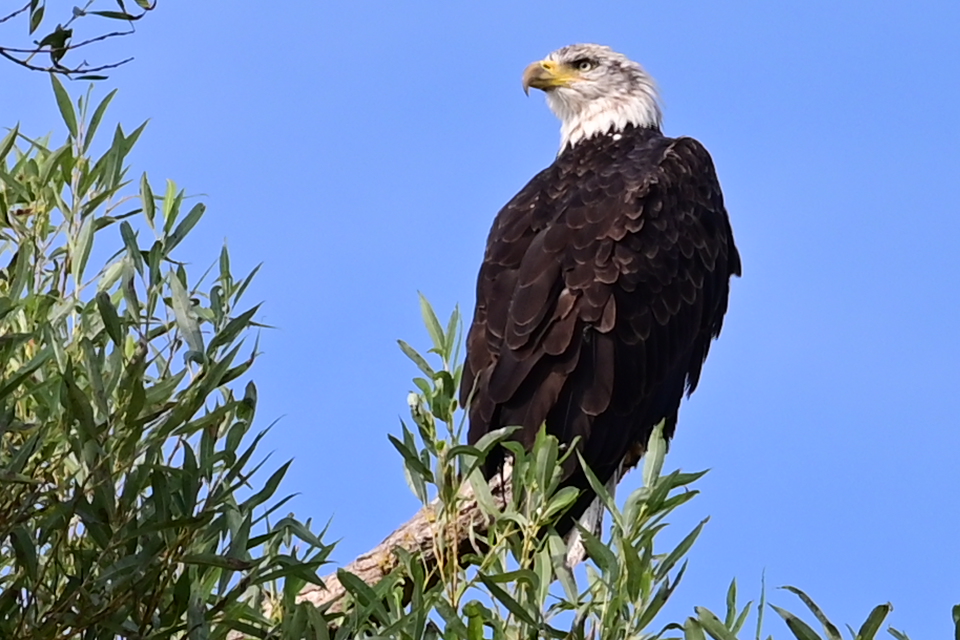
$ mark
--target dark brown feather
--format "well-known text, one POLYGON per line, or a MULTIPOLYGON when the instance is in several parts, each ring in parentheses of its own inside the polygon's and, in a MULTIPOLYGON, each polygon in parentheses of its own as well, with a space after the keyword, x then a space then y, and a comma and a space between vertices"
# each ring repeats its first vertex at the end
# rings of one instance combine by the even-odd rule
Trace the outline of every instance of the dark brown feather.
MULTIPOLYGON (((626 465, 636 464, 653 427, 662 419, 667 420, 667 436, 672 435, 681 398, 695 389, 712 339, 719 334, 727 304, 730 277, 741 273, 740 261, 710 156, 697 141, 687 138, 671 139, 652 129, 628 127, 616 141, 611 135, 596 136, 567 149, 501 210, 493 224, 477 285, 477 306, 468 336, 461 399, 464 404, 477 382, 470 410, 469 442, 498 427, 520 425, 517 439, 529 447, 542 423, 565 444, 578 439, 579 451, 604 483, 626 465)), ((586 478, 575 462, 564 469, 566 483, 587 490, 586 478)), ((586 508, 592 498, 588 493, 572 509, 566 526, 586 508)), ((486 471, 492 474, 498 462, 493 460, 486 471)))

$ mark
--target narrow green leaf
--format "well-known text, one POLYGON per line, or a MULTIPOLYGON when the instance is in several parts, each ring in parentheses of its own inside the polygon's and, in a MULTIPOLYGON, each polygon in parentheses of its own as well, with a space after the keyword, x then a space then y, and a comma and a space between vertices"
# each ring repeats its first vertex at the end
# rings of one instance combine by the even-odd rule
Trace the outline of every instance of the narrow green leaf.
POLYGON ((231 557, 210 553, 186 554, 181 560, 182 564, 191 565, 204 566, 228 569, 235 571, 240 571, 249 569, 253 567, 253 563, 239 558, 231 557))
POLYGON ((478 572, 477 576, 495 599, 502 604, 514 615, 524 622, 532 626, 536 626, 539 624, 524 607, 514 599, 511 595, 498 585, 489 577, 478 572))
POLYGON ((94 112, 87 129, 83 143, 83 150, 85 153, 95 136, 100 123, 105 112, 118 90, 114 89, 99 103, 94 112))
POLYGON ((490 490, 488 482, 481 472, 479 468, 474 468, 470 474, 468 479, 478 504, 486 515, 493 516, 500 512, 500 508, 496 502, 490 490))
POLYGON ((401 350, 408 358, 412 360, 423 373, 432 379, 435 377, 436 373, 423 357, 406 342, 402 340, 397 340, 401 350))
POLYGON ((75 244, 72 257, 73 265, 72 273, 76 286, 79 288, 82 284, 83 276, 88 259, 92 248, 94 225, 94 216, 91 215, 83 220, 76 238, 75 244))
POLYGON ((724 625, 719 618, 708 609, 704 607, 695 607, 694 609, 698 616, 698 620, 703 629, 715 640, 737 640, 736 636, 724 625))
POLYGON ((30 15, 29 34, 33 34, 42 22, 45 11, 45 5, 39 5, 30 15))
POLYGON ((653 620, 660 611, 671 595, 673 589, 666 583, 662 583, 647 607, 642 613, 638 619, 635 626, 639 629, 645 629, 653 620))
POLYGON ((955 640, 960 640, 960 603, 952 608, 952 616, 955 626, 955 640))
POLYGON ((11 531, 9 535, 9 539, 14 551, 17 562, 25 571, 30 580, 34 582, 37 578, 38 566, 38 559, 35 545, 33 540, 24 526, 18 526, 11 531))
POLYGON ((729 630, 735 622, 738 610, 737 605, 737 590, 736 579, 733 578, 728 589, 726 600, 726 614, 724 624, 729 630))
POLYGON ((870 613, 858 632, 856 638, 858 640, 873 640, 880 629, 887 615, 894 609, 890 603, 876 606, 870 613))
POLYGON ((213 353, 218 347, 231 344, 235 337, 243 330, 248 327, 252 318, 259 309, 260 305, 256 305, 235 318, 231 319, 227 324, 210 342, 207 348, 209 353, 213 353))
POLYGON ((137 19, 137 16, 125 12, 109 11, 90 11, 89 14, 104 17, 110 19, 114 19, 128 21, 132 21, 137 19))
POLYGON ((4 160, 14 144, 19 134, 19 125, 15 125, 9 132, 0 143, 0 163, 4 160))
POLYGON ((611 584, 616 582, 620 573, 620 567, 616 556, 610 548, 606 545, 595 535, 584 527, 579 522, 575 522, 576 527, 588 556, 605 575, 611 584))
POLYGON ((644 458, 643 474, 642 472, 644 486, 652 488, 660 476, 666 452, 666 442, 663 436, 663 429, 665 421, 661 420, 654 428, 648 440, 647 449, 644 458))
POLYGON ((72 159, 72 147, 69 142, 54 151, 45 158, 40 168, 39 183, 43 185, 49 185, 54 172, 60 165, 62 160, 66 159, 68 166, 72 159))
POLYGON ((600 481, 586 463, 579 450, 577 450, 576 454, 590 486, 593 491, 610 514, 616 525, 620 530, 625 530, 622 515, 617 507, 613 497, 604 485, 600 481))
POLYGON ((887 631, 891 635, 898 640, 911 640, 907 634, 892 627, 888 627, 887 631))
POLYGON ((418 292, 421 312, 424 324, 432 341, 434 346, 434 350, 442 355, 444 350, 444 339, 443 330, 435 313, 429 302, 423 294, 418 292))
POLYGON ((242 506, 247 509, 252 509, 270 499, 274 494, 292 462, 292 460, 285 463, 273 473, 263 486, 263 488, 243 503, 242 506))
POLYGON ((775 610, 784 620, 791 631, 797 640, 822 640, 819 635, 815 632, 802 620, 790 612, 770 604, 769 606, 775 610))
POLYGON ((415 452, 408 449, 401 441, 391 434, 388 434, 388 438, 393 445, 401 454, 406 462, 415 472, 419 474, 429 482, 433 482, 433 475, 429 468, 422 462, 415 452))
POLYGON ((25 364, 11 377, 4 381, 0 389, 0 399, 5 399, 12 391, 16 389, 31 375, 48 361, 54 354, 53 350, 49 345, 33 357, 30 361, 25 364))
POLYGON ((736 635, 740 632, 744 625, 751 608, 753 604, 753 601, 751 601, 746 604, 743 609, 738 616, 730 630, 736 635))
POLYGON ((757 609, 757 622, 755 640, 761 640, 762 636, 762 628, 764 619, 764 615, 766 608, 765 570, 761 576, 761 594, 757 609))
POLYGON ((144 271, 144 267, 142 254, 139 248, 136 235, 131 225, 126 221, 122 221, 120 227, 121 237, 129 255, 138 273, 142 276, 144 271))
POLYGON ((684 635, 684 640, 706 640, 703 628, 695 618, 688 618, 685 622, 683 627, 684 635))
POLYGON ((172 251, 184 238, 202 217, 205 211, 205 205, 199 202, 189 211, 187 215, 177 226, 171 234, 167 237, 165 245, 165 251, 168 256, 172 251))
POLYGON ((172 270, 168 278, 171 291, 171 301, 178 327, 183 335, 190 350, 199 354, 203 354, 203 341, 196 315, 192 308, 192 304, 180 280, 172 270))
POLYGON ((823 627, 826 635, 829 640, 843 640, 840 632, 837 628, 826 616, 811 598, 806 593, 799 589, 788 585, 781 588, 797 595, 815 616, 823 627))
POLYGON ((151 227, 154 228, 154 223, 156 208, 155 197, 150 186, 146 172, 141 175, 140 188, 140 195, 144 213, 151 227))
POLYGON ((166 234, 171 232, 179 214, 179 208, 183 195, 182 191, 178 193, 176 189, 176 184, 168 178, 166 190, 163 200, 164 230, 166 234))
POLYGON ((69 95, 55 73, 50 75, 57 103, 62 117, 69 131, 72 138, 75 140, 78 134, 77 119, 76 113, 69 95))
POLYGON ((111 301, 110 296, 105 292, 101 292, 96 297, 97 306, 104 323, 105 328, 112 341, 119 347, 123 347, 123 332, 119 316, 111 301))
POLYGON ((557 493, 552 496, 543 516, 544 520, 548 521, 555 516, 562 513, 574 503, 579 495, 579 490, 575 487, 571 486, 567 486, 560 489, 557 493))

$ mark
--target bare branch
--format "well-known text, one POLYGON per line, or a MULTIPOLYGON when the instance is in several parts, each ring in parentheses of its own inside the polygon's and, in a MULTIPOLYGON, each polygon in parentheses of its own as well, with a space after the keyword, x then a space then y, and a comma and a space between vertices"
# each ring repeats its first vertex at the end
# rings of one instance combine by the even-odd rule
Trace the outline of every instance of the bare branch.
POLYGON ((29 1, 23 7, 17 10, 12 13, 0 18, 0 24, 9 20, 26 11, 30 8, 31 4, 29 1))
MULTIPOLYGON (((420 557, 428 575, 436 576, 438 563, 436 552, 439 535, 433 504, 425 507, 373 549, 361 555, 342 569, 359 578, 367 584, 373 586, 401 565, 396 550, 400 549, 420 557)), ((463 499, 454 523, 450 528, 456 535, 456 546, 459 550, 458 558, 471 551, 474 536, 485 536, 490 522, 475 498, 472 487, 467 482, 461 492, 463 499)), ((323 578, 324 586, 309 585, 300 592, 297 601, 310 603, 318 607, 328 607, 328 611, 336 612, 342 610, 343 598, 347 593, 335 573, 323 578)), ((510 503, 512 488, 509 473, 501 473, 492 478, 489 485, 492 496, 501 504, 510 503)), ((446 535, 443 545, 450 545, 454 542, 446 535)))
MULTIPOLYGON (((0 57, 29 70, 61 74, 67 76, 94 73, 116 68, 132 61, 132 57, 116 62, 92 65, 85 60, 78 64, 66 65, 61 62, 67 54, 100 42, 134 33, 135 29, 133 23, 141 19, 150 11, 156 8, 156 1, 136 15, 125 11, 92 11, 91 8, 98 0, 88 0, 82 8, 74 7, 68 19, 57 24, 57 26, 43 37, 33 42, 34 46, 0 46, 0 57), (129 31, 111 31, 77 42, 70 42, 74 34, 72 25, 81 18, 92 16, 107 19, 119 19, 129 24, 129 31), (51 62, 48 66, 34 62, 35 57, 42 54, 49 55, 51 62)), ((33 2, 28 2, 23 7, 0 18, 0 23, 4 23, 28 11, 28 31, 32 34, 44 21, 44 5, 34 6, 33 2)))

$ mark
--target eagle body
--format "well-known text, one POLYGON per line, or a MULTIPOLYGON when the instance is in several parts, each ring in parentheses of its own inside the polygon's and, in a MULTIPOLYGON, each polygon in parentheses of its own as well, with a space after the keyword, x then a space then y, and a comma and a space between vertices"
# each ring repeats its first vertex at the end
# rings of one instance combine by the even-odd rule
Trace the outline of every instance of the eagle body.
MULTIPOLYGON (((603 483, 614 483, 640 459, 654 426, 665 419, 665 437, 672 437, 682 396, 695 390, 711 341, 719 335, 727 307, 730 276, 740 274, 741 266, 713 163, 704 146, 690 138, 666 138, 656 122, 623 122, 564 143, 555 161, 531 180, 495 217, 478 277, 475 315, 468 334, 460 402, 469 405, 469 442, 474 443, 487 432, 506 426, 520 426, 514 437, 529 449, 542 425, 563 444, 575 443, 586 463, 603 483)), ((574 455, 563 469, 564 483, 584 490, 560 528, 568 531, 595 498, 574 455)), ((488 473, 493 473, 502 460, 488 460, 488 473)))

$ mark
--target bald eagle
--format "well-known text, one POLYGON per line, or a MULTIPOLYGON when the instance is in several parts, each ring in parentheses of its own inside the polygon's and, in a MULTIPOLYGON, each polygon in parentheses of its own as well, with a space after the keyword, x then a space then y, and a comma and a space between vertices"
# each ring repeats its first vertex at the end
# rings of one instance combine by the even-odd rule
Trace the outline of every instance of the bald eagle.
MULTIPOLYGON (((719 335, 727 306, 731 276, 741 274, 741 264, 711 157, 700 143, 688 137, 668 138, 661 131, 661 111, 654 82, 640 65, 602 45, 579 44, 564 47, 526 68, 522 80, 525 92, 531 87, 544 91, 550 108, 562 122, 560 152, 552 164, 537 175, 496 215, 479 272, 475 313, 469 332, 460 396, 462 405, 469 403, 469 440, 472 444, 489 431, 508 426, 520 426, 513 437, 529 448, 542 425, 566 445, 575 442, 584 460, 600 480, 612 488, 640 459, 653 428, 663 419, 665 438, 673 436, 681 399, 695 390, 711 341, 719 335)), ((558 527, 561 534, 572 531, 574 519, 585 520, 595 496, 574 456, 563 470, 564 484, 582 489, 581 496, 558 527)), ((584 525, 599 531, 601 511, 593 506, 593 524, 584 525)), ((502 462, 502 457, 488 461, 487 474, 493 474, 502 462)))

